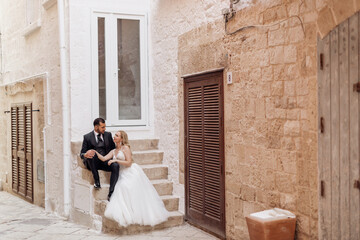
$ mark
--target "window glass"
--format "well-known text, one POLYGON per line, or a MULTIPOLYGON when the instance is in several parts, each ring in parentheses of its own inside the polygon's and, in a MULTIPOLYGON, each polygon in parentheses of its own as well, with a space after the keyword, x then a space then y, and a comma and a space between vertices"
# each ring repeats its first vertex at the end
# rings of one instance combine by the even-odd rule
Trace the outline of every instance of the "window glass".
POLYGON ((139 20, 117 19, 117 28, 118 72, 118 120, 141 119, 141 98, 140 53, 139 20))

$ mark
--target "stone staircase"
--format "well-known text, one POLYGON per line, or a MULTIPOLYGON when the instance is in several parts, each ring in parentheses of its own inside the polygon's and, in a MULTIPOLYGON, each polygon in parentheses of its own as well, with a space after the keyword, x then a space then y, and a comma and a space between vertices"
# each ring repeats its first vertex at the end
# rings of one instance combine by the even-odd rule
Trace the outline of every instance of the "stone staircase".
MULTIPOLYGON (((74 190, 75 195, 73 204, 74 210, 72 213, 72 219, 76 222, 84 224, 107 233, 113 233, 119 235, 126 235, 171 227, 183 224, 183 214, 178 211, 179 201, 179 197, 172 195, 173 187, 173 183, 168 180, 168 167, 162 164, 163 156, 163 152, 158 149, 158 139, 144 139, 142 140, 131 140, 130 143, 134 162, 140 165, 152 183, 163 201, 166 208, 170 213, 169 219, 165 222, 157 225, 153 227, 149 226, 131 225, 127 227, 121 227, 114 221, 105 217, 104 212, 108 202, 107 197, 109 189, 110 172, 99 171, 101 189, 97 190, 93 188, 94 181, 91 172, 85 168, 79 156, 73 151, 74 156, 77 160, 77 165, 75 173, 74 190), (84 206, 83 201, 78 199, 88 199, 84 195, 89 193, 90 202, 88 207, 84 206), (81 190, 84 194, 80 194, 81 190)), ((73 149, 77 148, 75 145, 73 149)))

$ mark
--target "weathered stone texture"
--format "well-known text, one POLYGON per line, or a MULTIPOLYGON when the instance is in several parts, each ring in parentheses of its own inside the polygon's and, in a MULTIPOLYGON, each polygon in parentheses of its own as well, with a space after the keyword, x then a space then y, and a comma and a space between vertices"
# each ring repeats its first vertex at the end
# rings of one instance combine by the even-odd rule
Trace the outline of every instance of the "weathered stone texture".
POLYGON ((319 13, 317 24, 321 37, 325 37, 334 27, 335 25, 335 21, 332 13, 330 8, 326 6, 326 7, 323 8, 319 13))
MULTIPOLYGON (((179 43, 179 71, 181 76, 189 67, 187 60, 200 51, 205 55, 203 59, 213 57, 206 49, 221 48, 228 57, 225 71, 233 71, 233 85, 224 85, 225 101, 225 117, 226 193, 227 235, 229 239, 247 239, 248 235, 244 217, 249 213, 273 207, 278 207, 290 210, 298 216, 297 235, 298 239, 315 239, 317 235, 317 209, 318 203, 317 194, 317 121, 316 50, 316 35, 318 31, 323 33, 334 27, 333 18, 327 19, 321 14, 328 13, 332 18, 332 12, 327 1, 296 1, 278 2, 268 7, 266 2, 259 2, 255 7, 244 8, 231 23, 231 30, 247 25, 243 22, 250 18, 252 24, 270 24, 266 27, 248 29, 233 35, 225 35, 217 41, 204 40, 204 44, 195 45, 190 43, 197 40, 197 32, 201 32, 208 27, 204 25, 197 30, 192 30, 180 37, 187 40, 179 43), (251 14, 261 15, 257 23, 251 14), (295 16, 299 15, 301 21, 295 16)), ((190 60, 192 72, 213 68, 212 60, 207 62, 190 60)))
POLYGON ((332 0, 331 5, 333 11, 336 24, 340 24, 342 22, 350 16, 355 13, 355 8, 353 0, 342 0, 340 1, 336 0, 332 0))

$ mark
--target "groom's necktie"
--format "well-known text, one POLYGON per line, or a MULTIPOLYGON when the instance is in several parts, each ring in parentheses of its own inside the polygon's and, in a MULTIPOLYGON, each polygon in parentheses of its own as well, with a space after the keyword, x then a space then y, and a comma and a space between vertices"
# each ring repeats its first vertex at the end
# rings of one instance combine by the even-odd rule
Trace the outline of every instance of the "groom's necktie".
POLYGON ((97 135, 98 143, 103 141, 101 137, 101 134, 99 134, 97 135))

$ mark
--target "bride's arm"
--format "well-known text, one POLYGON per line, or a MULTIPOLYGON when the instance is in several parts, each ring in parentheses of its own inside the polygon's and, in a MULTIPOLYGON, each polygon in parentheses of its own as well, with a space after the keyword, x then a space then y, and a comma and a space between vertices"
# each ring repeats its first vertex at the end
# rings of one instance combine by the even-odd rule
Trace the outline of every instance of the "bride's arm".
POLYGON ((132 163, 132 155, 129 147, 128 146, 124 146, 123 151, 123 152, 125 156, 125 160, 116 160, 114 159, 109 161, 108 164, 111 165, 111 163, 116 162, 119 164, 124 165, 122 166, 130 167, 132 163))
POLYGON ((114 150, 110 151, 106 156, 102 156, 101 154, 94 150, 98 157, 101 161, 106 161, 112 158, 113 158, 114 150))

